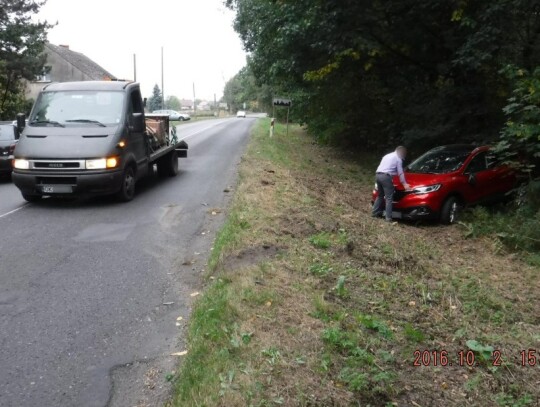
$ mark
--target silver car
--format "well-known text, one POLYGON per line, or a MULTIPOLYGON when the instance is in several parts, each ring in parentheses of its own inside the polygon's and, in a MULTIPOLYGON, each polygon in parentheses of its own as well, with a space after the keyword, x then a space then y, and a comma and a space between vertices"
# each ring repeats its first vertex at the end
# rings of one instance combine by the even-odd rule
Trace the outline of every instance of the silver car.
POLYGON ((191 119, 190 115, 185 113, 180 113, 176 111, 172 110, 157 110, 152 112, 154 114, 168 115, 169 116, 169 120, 174 121, 187 121, 191 119))

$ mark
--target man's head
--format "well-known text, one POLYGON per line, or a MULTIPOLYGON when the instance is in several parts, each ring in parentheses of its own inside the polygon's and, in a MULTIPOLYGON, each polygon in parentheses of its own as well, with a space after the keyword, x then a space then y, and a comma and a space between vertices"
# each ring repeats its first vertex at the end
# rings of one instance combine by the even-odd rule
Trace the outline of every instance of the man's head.
POLYGON ((398 146, 395 151, 396 151, 397 155, 402 159, 405 159, 407 152, 407 151, 406 147, 402 146, 398 146))

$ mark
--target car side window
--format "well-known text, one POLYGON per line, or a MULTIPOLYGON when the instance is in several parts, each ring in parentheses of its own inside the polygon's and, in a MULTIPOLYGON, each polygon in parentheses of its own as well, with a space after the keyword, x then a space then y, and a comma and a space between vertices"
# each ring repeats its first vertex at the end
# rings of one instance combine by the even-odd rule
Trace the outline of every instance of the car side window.
POLYGON ((465 170, 466 173, 471 174, 477 173, 483 171, 487 169, 486 155, 488 155, 484 152, 475 156, 468 165, 466 171, 465 170))

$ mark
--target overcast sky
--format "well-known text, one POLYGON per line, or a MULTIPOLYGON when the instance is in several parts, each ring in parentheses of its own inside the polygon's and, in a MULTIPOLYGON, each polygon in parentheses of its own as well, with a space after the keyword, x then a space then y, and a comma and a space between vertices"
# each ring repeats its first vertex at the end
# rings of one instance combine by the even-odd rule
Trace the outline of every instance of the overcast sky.
POLYGON ((173 95, 189 99, 193 98, 192 84, 195 83, 197 98, 212 100, 215 92, 219 100, 223 92, 224 84, 245 65, 246 57, 239 39, 232 27, 234 14, 223 5, 223 0, 49 0, 36 18, 59 24, 49 31, 49 42, 58 45, 69 45, 71 50, 83 53, 120 79, 133 79, 133 54, 137 54, 137 81, 141 83, 143 92, 147 97, 156 83, 161 87, 161 47, 164 46, 165 62, 165 96, 173 95))

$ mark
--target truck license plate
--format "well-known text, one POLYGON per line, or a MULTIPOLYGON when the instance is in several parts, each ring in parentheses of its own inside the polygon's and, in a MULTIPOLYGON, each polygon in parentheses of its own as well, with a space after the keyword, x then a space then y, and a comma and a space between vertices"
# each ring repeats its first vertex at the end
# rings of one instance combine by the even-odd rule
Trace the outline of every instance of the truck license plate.
POLYGON ((68 193, 72 193, 72 187, 67 185, 45 185, 47 186, 42 186, 42 193, 47 194, 57 194, 68 193))

